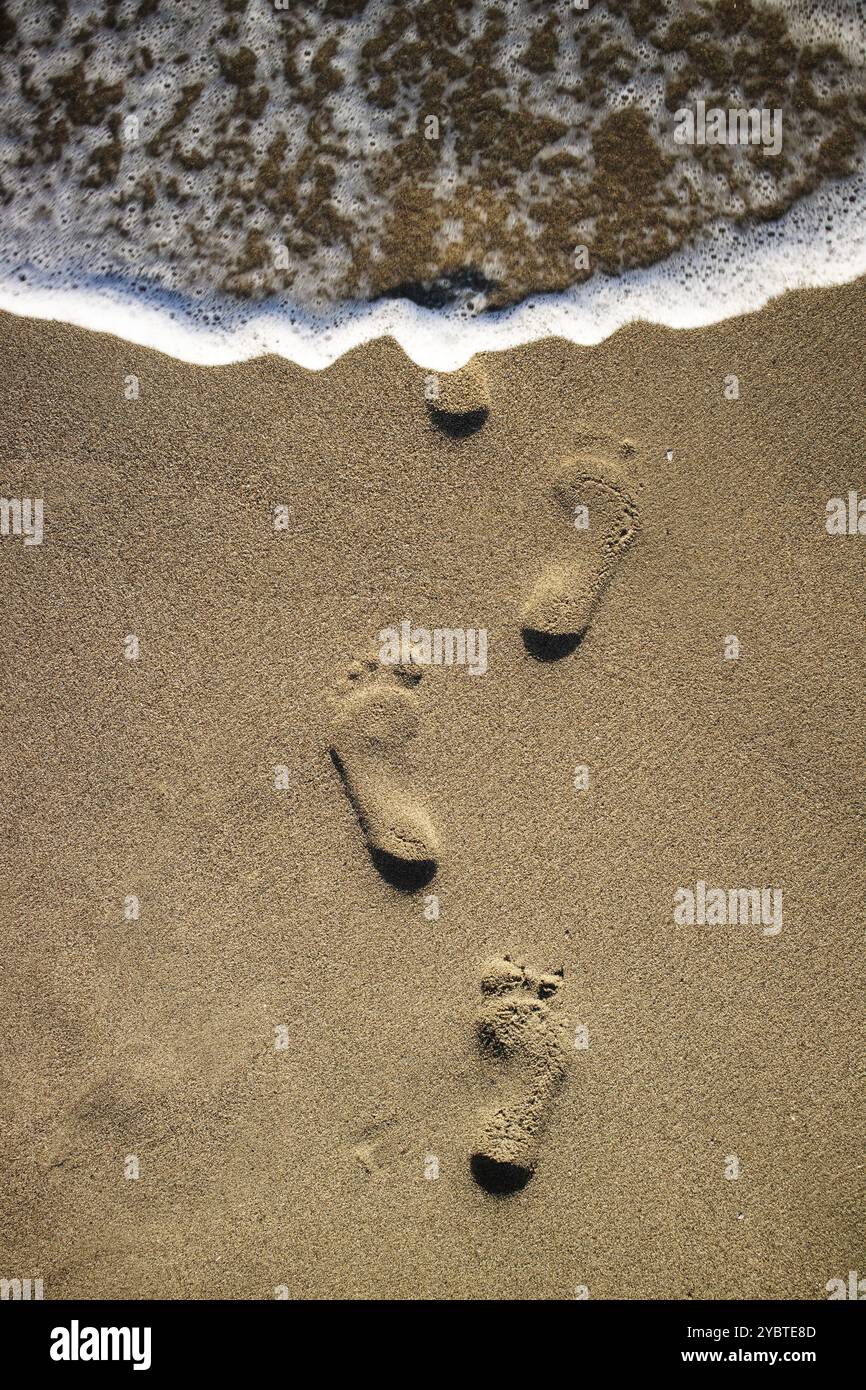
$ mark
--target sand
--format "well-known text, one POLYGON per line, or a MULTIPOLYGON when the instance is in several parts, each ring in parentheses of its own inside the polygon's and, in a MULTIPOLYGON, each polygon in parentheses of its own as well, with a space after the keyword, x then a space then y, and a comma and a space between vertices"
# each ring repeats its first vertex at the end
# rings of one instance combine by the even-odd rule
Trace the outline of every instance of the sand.
POLYGON ((2 317, 2 495, 45 499, 44 543, 0 538, 4 601, 2 820, 7 845, 2 906, 4 1060, 0 1274, 43 1278, 46 1298, 552 1299, 825 1298, 826 1281, 866 1267, 863 1233, 864 591, 866 537, 826 533, 827 499, 866 489, 864 283, 790 295, 757 315, 688 333, 636 324, 591 350, 549 341, 475 362, 486 398, 471 431, 449 434, 432 416, 423 374, 389 341, 373 343, 315 375, 276 359, 202 369, 68 326, 2 317), (617 468, 640 525, 589 599, 584 639, 559 656, 523 641, 520 615, 539 580, 593 563, 552 485, 586 450, 617 468), (364 733, 360 799, 394 796, 436 832, 431 878, 401 888, 373 856, 332 749, 331 722, 372 682, 382 723, 364 733), (408 674, 365 666, 380 630, 405 619, 427 628, 487 629, 487 674, 433 664, 408 674), (697 884, 783 889, 784 926, 676 924, 674 894, 697 884), (531 1172, 519 1191, 488 1193, 470 1166, 502 1097, 532 1116, 531 1172), (525 1032, 503 1038, 505 1014, 565 1043, 547 1066, 525 1032), (513 967, 515 995, 480 985, 513 967))

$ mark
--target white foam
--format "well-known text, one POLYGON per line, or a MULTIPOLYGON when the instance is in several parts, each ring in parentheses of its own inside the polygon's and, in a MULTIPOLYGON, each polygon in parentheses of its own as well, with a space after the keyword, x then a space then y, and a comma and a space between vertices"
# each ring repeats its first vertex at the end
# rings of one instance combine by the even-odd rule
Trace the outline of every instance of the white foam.
MULTIPOLYGON (((19 160, 20 141, 34 141, 33 114, 20 79, 24 61, 31 67, 30 85, 43 94, 78 61, 77 27, 88 22, 91 0, 71 0, 67 20, 54 32, 46 13, 26 0, 11 0, 24 51, 0 53, 0 165, 16 196, 3 208, 0 242, 0 309, 37 318, 65 320, 201 364, 227 363, 271 352, 316 370, 370 339, 391 334, 418 364, 433 371, 457 368, 477 352, 501 350, 554 334, 581 344, 594 344, 636 318, 682 329, 756 310, 787 289, 840 283, 866 273, 866 175, 823 187, 777 221, 737 228, 721 219, 692 247, 647 270, 600 276, 561 294, 531 299, 508 311, 484 313, 484 294, 466 292, 459 303, 433 311, 396 299, 327 303, 348 283, 359 295, 371 287, 349 279, 351 249, 325 237, 292 261, 292 299, 242 299, 217 289, 237 266, 248 233, 260 233, 275 263, 291 229, 281 207, 249 206, 240 217, 223 203, 217 185, 234 174, 215 149, 238 94, 221 76, 219 54, 247 45, 259 59, 256 80, 272 93, 260 115, 243 124, 254 157, 243 176, 247 183, 277 134, 287 141, 286 168, 294 167, 304 146, 309 108, 290 99, 280 76, 282 22, 271 4, 253 3, 235 17, 237 36, 217 39, 227 15, 218 3, 168 4, 141 20, 137 0, 120 0, 121 27, 102 27, 87 65, 89 81, 125 82, 124 98, 110 113, 140 124, 140 134, 122 137, 118 177, 96 187, 87 183, 89 160, 108 138, 107 113, 97 125, 78 124, 61 160, 19 160), (201 150, 201 167, 186 168, 148 152, 148 143, 172 115, 181 86, 197 82, 205 89, 175 137, 184 157, 201 150), (139 61, 144 44, 155 58, 152 67, 139 61), (181 206, 169 181, 190 201, 181 206), (153 201, 143 210, 144 187, 153 201)), ((393 15, 393 0, 370 0, 361 17, 338 23, 313 4, 301 8, 307 34, 294 56, 306 72, 323 43, 338 39, 335 63, 346 83, 325 102, 342 153, 334 162, 333 206, 362 231, 375 266, 390 209, 388 191, 373 193, 371 148, 391 154, 422 117, 414 78, 401 93, 397 112, 385 113, 371 101, 360 76, 363 47, 393 15)), ((568 120, 569 129, 548 151, 587 154, 594 117, 585 102, 562 103, 559 80, 571 81, 579 68, 575 10, 567 0, 540 9, 517 0, 503 6, 480 0, 469 20, 470 36, 479 34, 488 15, 504 15, 505 29, 491 62, 505 82, 507 107, 568 120), (531 76, 516 60, 534 32, 554 11, 561 20, 556 75, 531 76)), ((839 41, 855 66, 841 84, 860 80, 866 47, 866 0, 790 0, 785 16, 803 39, 839 41)), ((775 195, 772 181, 741 167, 736 188, 679 149, 679 171, 697 193, 707 219, 739 216, 775 195)), ((425 187, 436 213, 435 254, 444 257, 465 231, 453 194, 484 183, 476 168, 459 168, 447 119, 443 119, 440 170, 425 187)), ((645 112, 659 138, 671 134, 658 53, 645 42, 628 40, 640 61, 627 85, 607 84, 604 110, 634 104, 645 112)), ((529 185, 543 184, 552 200, 560 196, 559 184, 536 169, 514 173, 506 232, 530 249, 540 229, 529 185)), ((509 254, 482 239, 465 256, 492 279, 510 280, 509 254)), ((813 145, 810 137, 785 147, 791 160, 780 193, 794 195, 802 170, 797 151, 813 145)), ((579 23, 598 26, 607 15, 600 2, 579 23)), ((286 280, 269 274, 251 288, 263 294, 286 280)), ((682 54, 665 58, 665 73, 675 76, 686 60, 682 54)), ((288 209, 303 228, 303 188, 288 209)), ((626 42, 629 25, 619 16, 611 31, 626 42)), ((580 223, 573 235, 593 239, 580 223)), ((672 186, 672 204, 686 193, 672 186)), ((456 50, 468 57, 468 38, 456 50)))
POLYGON ((777 222, 750 229, 722 224, 693 251, 676 253, 658 266, 613 277, 598 276, 565 293, 534 298, 508 310, 475 316, 464 309, 427 310, 405 300, 339 304, 329 315, 316 316, 288 304, 233 307, 231 318, 210 323, 199 302, 185 306, 180 299, 158 303, 111 286, 68 286, 0 279, 0 309, 14 314, 64 322, 113 335, 191 363, 220 365, 273 353, 312 370, 324 369, 346 352, 378 337, 392 336, 415 363, 428 370, 447 371, 462 367, 475 353, 500 351, 554 335, 581 345, 594 345, 630 322, 644 320, 677 329, 696 328, 760 309, 786 291, 845 283, 866 274, 866 174, 862 170, 853 178, 826 187, 804 199, 777 222))

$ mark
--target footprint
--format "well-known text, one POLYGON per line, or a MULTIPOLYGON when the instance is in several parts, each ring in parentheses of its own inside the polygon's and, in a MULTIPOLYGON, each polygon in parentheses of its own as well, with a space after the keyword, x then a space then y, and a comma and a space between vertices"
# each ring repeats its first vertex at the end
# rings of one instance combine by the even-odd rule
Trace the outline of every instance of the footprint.
POLYGON ((542 660, 556 659, 575 649, 587 630, 596 607, 614 571, 619 556, 636 537, 639 527, 637 507, 622 476, 620 463, 634 453, 634 447, 626 441, 615 454, 603 441, 593 441, 594 447, 587 448, 567 462, 554 481, 551 493, 554 502, 566 515, 572 527, 570 554, 564 561, 552 560, 537 579, 521 612, 522 633, 528 652, 542 660))
POLYGON ((490 394, 486 371, 472 360, 464 367, 454 372, 433 374, 427 377, 428 390, 435 393, 427 396, 428 413, 435 427, 450 438, 457 440, 468 437, 482 428, 488 418, 490 407, 490 394))
POLYGON ((383 877, 403 891, 413 891, 430 881, 437 869, 439 853, 438 837, 428 814, 411 790, 411 773, 406 746, 416 736, 421 706, 414 689, 422 677, 418 667, 395 666, 385 669, 373 658, 352 664, 347 674, 347 688, 331 726, 331 753, 363 830, 373 860, 383 877))
POLYGON ((401 1141, 396 1132, 397 1118, 395 1114, 366 1126, 352 1150, 352 1156, 357 1166, 366 1178, 378 1181, 391 1179, 395 1162, 405 1157, 408 1147, 404 1136, 401 1141))
POLYGON ((483 1058, 500 1072, 497 1103, 481 1113, 478 1137, 471 1158, 472 1174, 481 1187, 493 1195, 508 1195, 524 1188, 535 1170, 539 1137, 556 1087, 563 1076, 568 1053, 565 1028, 547 1004, 562 982, 562 972, 547 974, 515 964, 508 956, 492 960, 485 968, 480 985, 486 1000, 477 1021, 477 1037, 483 1058))

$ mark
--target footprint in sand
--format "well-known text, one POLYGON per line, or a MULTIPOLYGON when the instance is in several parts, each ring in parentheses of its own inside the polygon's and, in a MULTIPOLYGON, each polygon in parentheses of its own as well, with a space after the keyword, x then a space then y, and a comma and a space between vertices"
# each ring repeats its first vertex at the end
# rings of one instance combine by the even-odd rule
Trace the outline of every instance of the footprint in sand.
POLYGON ((484 969, 480 986, 486 1000, 477 1020, 477 1036, 483 1060, 498 1072, 496 1105, 482 1111, 477 1139, 471 1158, 472 1174, 481 1187, 493 1195, 508 1195, 525 1187, 535 1170, 539 1138, 557 1085, 563 1077, 568 1053, 565 1027, 547 1004, 562 983, 562 973, 544 974, 503 957, 492 960, 484 969))
POLYGON ((429 388, 434 394, 428 394, 427 405, 431 421, 439 431, 454 440, 467 438, 482 428, 488 418, 490 407, 490 392, 486 373, 480 365, 471 360, 466 366, 453 372, 432 375, 427 378, 429 388))
MULTIPOLYGON (((619 556, 638 534, 638 510, 623 477, 620 464, 634 453, 633 446, 625 442, 616 452, 605 445, 605 441, 594 440, 564 465, 553 482, 551 496, 571 527, 567 556, 562 559, 552 559, 537 579, 520 614, 524 644, 531 654, 541 660, 557 659, 575 649, 588 628, 595 609, 615 569, 619 556)), ((563 528, 563 542, 569 533, 563 528)))
POLYGON ((439 854, 437 834, 426 810, 411 789, 412 775, 406 747, 417 734, 421 706, 414 688, 422 678, 417 666, 381 667, 375 659, 354 662, 347 673, 347 689, 331 725, 331 753, 358 817, 376 868, 394 886, 411 892, 429 882, 436 871, 439 854))

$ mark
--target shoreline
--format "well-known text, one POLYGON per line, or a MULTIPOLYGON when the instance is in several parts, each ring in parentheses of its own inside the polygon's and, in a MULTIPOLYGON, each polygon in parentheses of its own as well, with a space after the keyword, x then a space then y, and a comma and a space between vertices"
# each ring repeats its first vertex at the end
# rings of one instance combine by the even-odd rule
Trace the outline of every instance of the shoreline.
POLYGON ((461 302, 451 308, 429 309, 406 298, 340 302, 318 317, 299 305, 214 298, 204 304, 154 288, 152 298, 110 283, 83 289, 58 282, 21 284, 22 268, 13 280, 0 281, 0 312, 102 332, 194 365, 221 366, 274 354, 309 370, 324 370, 346 354, 382 338, 393 338, 415 365, 434 371, 460 370, 477 354, 512 350, 548 337, 561 338, 578 346, 594 346, 632 324, 642 322, 680 330, 700 328, 758 312, 786 293, 851 283, 866 274, 866 176, 861 172, 804 198, 772 225, 771 239, 762 236, 762 226, 717 226, 715 238, 669 256, 662 264, 607 277, 598 271, 586 282, 562 293, 534 295, 509 308, 472 312, 461 302))

